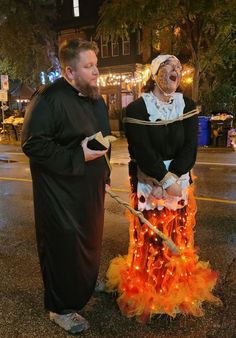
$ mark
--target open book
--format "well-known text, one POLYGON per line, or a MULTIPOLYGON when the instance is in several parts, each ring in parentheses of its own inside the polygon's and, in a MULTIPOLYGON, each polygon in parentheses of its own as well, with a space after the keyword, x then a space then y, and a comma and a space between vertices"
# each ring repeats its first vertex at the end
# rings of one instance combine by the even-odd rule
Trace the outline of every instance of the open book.
MULTIPOLYGON (((88 148, 95 150, 107 150, 109 147, 111 142, 114 142, 117 138, 112 135, 108 135, 104 137, 100 131, 93 135, 89 137, 88 143, 87 144, 88 148)), ((111 173, 112 168, 107 153, 104 155, 109 169, 111 173)))
POLYGON ((93 150, 106 150, 109 148, 110 144, 110 142, 113 142, 115 138, 114 136, 110 135, 108 135, 104 137, 101 132, 102 131, 100 131, 95 134, 89 137, 89 140, 87 144, 88 148, 92 149, 93 150))

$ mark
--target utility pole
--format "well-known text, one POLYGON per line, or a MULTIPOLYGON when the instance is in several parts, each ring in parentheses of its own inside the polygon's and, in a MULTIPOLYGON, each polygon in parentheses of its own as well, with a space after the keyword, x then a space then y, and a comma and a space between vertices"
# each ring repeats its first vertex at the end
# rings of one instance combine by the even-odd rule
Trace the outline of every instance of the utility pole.
POLYGON ((9 83, 8 79, 8 75, 1 75, 0 99, 1 105, 2 119, 2 123, 3 135, 5 139, 5 129, 4 120, 5 118, 4 113, 8 108, 7 104, 8 98, 9 83))

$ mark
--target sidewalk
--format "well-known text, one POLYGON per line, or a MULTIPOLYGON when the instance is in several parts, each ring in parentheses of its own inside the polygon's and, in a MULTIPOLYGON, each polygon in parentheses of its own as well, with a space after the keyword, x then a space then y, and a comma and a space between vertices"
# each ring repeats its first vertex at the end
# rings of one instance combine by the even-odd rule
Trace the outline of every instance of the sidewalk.
MULTIPOLYGON (((124 137, 119 137, 116 141, 112 143, 111 162, 111 164, 127 164, 129 161, 129 157, 127 139, 124 137)), ((221 147, 204 146, 206 147, 198 147, 198 154, 202 153, 206 155, 207 154, 215 154, 215 156, 223 154, 227 154, 226 157, 231 156, 229 157, 236 155, 236 153, 233 148, 229 147, 219 148, 221 147)), ((0 153, 20 153, 22 152, 20 142, 10 143, 5 142, 7 141, 1 142, 0 140, 0 153)))
MULTIPOLYGON (((213 151, 217 151, 215 152, 222 151, 233 151, 235 150, 231 147, 214 147, 210 145, 211 146, 200 146, 198 147, 198 151, 207 151, 205 150, 213 151)), ((119 145, 120 146, 122 147, 127 146, 127 141, 126 137, 119 137, 112 145, 115 147, 119 145)))

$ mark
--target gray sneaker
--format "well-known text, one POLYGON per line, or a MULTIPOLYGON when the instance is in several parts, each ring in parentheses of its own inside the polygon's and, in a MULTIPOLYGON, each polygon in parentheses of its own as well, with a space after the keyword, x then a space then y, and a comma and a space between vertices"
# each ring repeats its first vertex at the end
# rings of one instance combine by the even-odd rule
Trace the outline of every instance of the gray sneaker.
POLYGON ((106 290, 106 286, 105 282, 99 279, 97 279, 94 291, 97 292, 105 292, 106 290))
POLYGON ((49 315, 50 320, 54 322, 66 331, 72 334, 75 334, 80 333, 88 329, 89 328, 89 324, 87 320, 77 313, 71 313, 63 315, 58 314, 56 313, 50 312, 49 315))

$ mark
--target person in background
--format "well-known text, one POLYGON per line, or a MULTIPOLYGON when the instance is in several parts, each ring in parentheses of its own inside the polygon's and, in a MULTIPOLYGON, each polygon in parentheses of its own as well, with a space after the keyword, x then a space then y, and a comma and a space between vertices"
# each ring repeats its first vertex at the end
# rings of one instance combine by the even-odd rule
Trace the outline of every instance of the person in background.
POLYGON ((141 322, 146 322, 155 314, 167 314, 174 317, 177 313, 192 314, 198 316, 203 313, 202 304, 205 300, 216 302, 220 302, 211 292, 217 280, 217 274, 208 267, 207 263, 199 261, 194 245, 194 233, 196 206, 191 186, 192 179, 190 173, 195 163, 197 151, 198 120, 194 102, 181 93, 176 91, 180 83, 182 71, 182 66, 178 58, 172 55, 160 55, 151 62, 151 76, 147 82, 141 97, 128 105, 126 110, 125 127, 130 157, 129 172, 131 182, 132 206, 137 210, 143 212, 144 217, 157 229, 161 231, 173 241, 181 255, 172 252, 154 231, 132 214, 130 224, 130 241, 128 255, 124 257, 117 257, 111 263, 107 273, 107 286, 110 291, 118 289, 118 304, 122 312, 128 317, 135 316, 141 322))
POLYGON ((102 97, 98 93, 97 81, 99 73, 97 66, 97 46, 92 42, 76 40, 65 41, 60 48, 59 55, 62 77, 36 93, 33 97, 26 112, 22 135, 22 149, 29 158, 32 178, 37 245, 44 286, 45 309, 49 312, 50 319, 70 333, 75 334, 86 330, 89 326, 88 321, 78 313, 85 306, 95 289, 99 268, 104 218, 104 204, 105 186, 109 179, 109 171, 105 155, 108 150, 93 150, 89 148, 87 143, 91 136, 100 131, 105 136, 110 134, 110 129, 107 108, 102 97))

